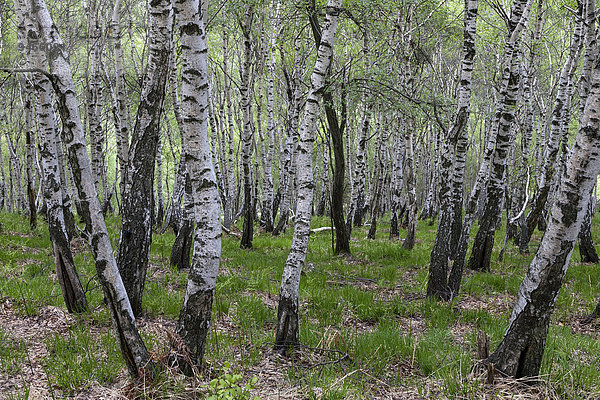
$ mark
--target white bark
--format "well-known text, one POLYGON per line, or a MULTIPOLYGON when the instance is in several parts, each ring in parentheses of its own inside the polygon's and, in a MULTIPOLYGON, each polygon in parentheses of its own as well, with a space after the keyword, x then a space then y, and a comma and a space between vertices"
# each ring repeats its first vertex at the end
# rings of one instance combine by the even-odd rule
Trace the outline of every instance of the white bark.
POLYGON ((175 7, 179 23, 179 30, 182 48, 182 97, 181 110, 183 125, 182 134, 185 138, 185 157, 191 180, 196 223, 193 256, 184 303, 181 311, 177 330, 191 350, 193 362, 197 365, 201 363, 204 352, 205 341, 210 322, 210 315, 213 293, 215 288, 221 252, 221 228, 219 194, 211 157, 207 127, 208 95, 208 76, 206 36, 203 23, 198 11, 198 0, 176 0, 175 7))
POLYGON ((312 164, 313 144, 319 110, 319 105, 333 57, 333 46, 342 0, 328 0, 325 23, 314 69, 311 78, 311 84, 304 111, 298 147, 297 204, 292 243, 282 276, 278 313, 278 322, 276 342, 277 346, 294 345, 298 342, 298 309, 300 273, 305 260, 309 238, 314 186, 312 164))
POLYGON ((149 354, 138 332, 133 312, 118 269, 93 181, 88 152, 85 145, 83 125, 80 118, 71 70, 62 41, 49 13, 44 0, 33 0, 33 13, 39 25, 42 38, 49 47, 48 58, 53 85, 58 98, 59 109, 63 123, 63 139, 68 150, 71 167, 82 207, 86 212, 91 231, 91 245, 99 279, 103 287, 120 347, 131 375, 137 375, 140 369, 146 367, 150 359, 149 354))

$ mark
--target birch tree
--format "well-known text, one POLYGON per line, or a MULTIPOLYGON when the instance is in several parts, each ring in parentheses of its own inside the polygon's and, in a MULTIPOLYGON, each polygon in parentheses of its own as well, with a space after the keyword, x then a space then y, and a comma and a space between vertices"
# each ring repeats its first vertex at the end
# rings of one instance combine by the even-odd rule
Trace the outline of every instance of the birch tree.
POLYGON ((154 205, 153 185, 158 141, 160 133, 160 122, 165 94, 173 27, 172 6, 170 0, 153 1, 150 8, 149 53, 148 64, 145 74, 132 137, 125 184, 125 195, 122 201, 121 212, 122 222, 117 262, 136 317, 142 315, 142 298, 148 264, 150 247, 152 240, 152 216, 154 205))
MULTIPOLYGON (((52 87, 48 76, 40 72, 32 73, 33 88, 37 100, 36 109, 40 141, 40 153, 43 175, 42 182, 44 198, 46 203, 46 213, 57 277, 68 312, 80 313, 88 310, 88 305, 83 288, 76 270, 71 251, 63 211, 63 198, 60 179, 60 172, 56 149, 58 132, 53 106, 52 87)), ((40 49, 41 45, 39 29, 33 20, 30 10, 23 1, 16 0, 14 4, 18 22, 20 42, 28 41, 28 46, 22 46, 30 50, 26 55, 29 65, 39 71, 46 71, 46 55, 40 49)), ((34 120, 33 115, 28 115, 32 124, 34 120)))
POLYGON ((324 87, 333 58, 333 45, 338 22, 338 17, 341 10, 341 0, 328 0, 326 15, 316 62, 311 78, 311 84, 304 110, 298 148, 298 186, 297 205, 291 249, 284 268, 280 289, 276 333, 275 348, 281 350, 297 345, 299 340, 299 316, 298 312, 300 273, 305 260, 309 239, 314 187, 312 165, 313 145, 322 91, 324 87))
POLYGON ((241 248, 252 248, 254 213, 254 199, 252 195, 252 177, 251 172, 252 152, 253 148, 252 117, 250 81, 250 76, 252 61, 252 51, 250 39, 251 28, 254 15, 253 5, 249 5, 244 16, 241 26, 243 37, 244 58, 241 73, 240 91, 241 99, 240 99, 243 117, 243 130, 241 134, 242 150, 243 185, 244 201, 244 222, 241 242, 240 244, 241 248))
POLYGON ((504 338, 496 350, 486 361, 505 374, 517 378, 538 376, 542 361, 551 316, 568 267, 577 236, 588 206, 590 192, 596 181, 600 166, 600 70, 596 67, 593 73, 589 95, 584 111, 584 115, 564 172, 561 177, 558 192, 551 212, 548 226, 536 254, 520 287, 504 338))
MULTIPOLYGON (((190 175, 195 215, 194 249, 185 297, 177 326, 177 332, 190 350, 191 360, 195 366, 200 367, 205 350, 205 344, 211 317, 211 310, 221 252, 221 228, 219 194, 210 151, 207 123, 207 116, 209 96, 208 91, 207 47, 204 23, 200 14, 198 0, 176 0, 175 5, 182 51, 182 100, 181 109, 183 125, 183 135, 186 145, 184 151, 185 159, 190 175)), ((190 366, 180 362, 183 371, 190 372, 190 366)))
POLYGON ((129 299, 119 272, 97 194, 93 182, 89 156, 85 145, 83 125, 80 117, 70 65, 59 33, 49 13, 44 0, 32 0, 32 14, 39 26, 42 40, 46 43, 51 80, 57 99, 58 107, 63 124, 62 138, 67 148, 70 165, 81 205, 85 212, 83 216, 91 229, 91 245, 97 272, 112 319, 118 343, 131 376, 137 376, 142 368, 153 369, 148 352, 139 333, 129 299))
POLYGON ((466 127, 470 112, 471 84, 475 51, 475 39, 478 4, 478 0, 465 0, 464 30, 462 52, 461 73, 459 82, 457 111, 453 123, 448 132, 442 153, 440 188, 441 213, 436 236, 430 259, 427 293, 428 297, 435 297, 447 299, 451 293, 451 288, 447 288, 448 262, 455 249, 451 248, 453 229, 456 220, 462 223, 462 207, 463 179, 467 149, 466 145, 467 139, 466 127))

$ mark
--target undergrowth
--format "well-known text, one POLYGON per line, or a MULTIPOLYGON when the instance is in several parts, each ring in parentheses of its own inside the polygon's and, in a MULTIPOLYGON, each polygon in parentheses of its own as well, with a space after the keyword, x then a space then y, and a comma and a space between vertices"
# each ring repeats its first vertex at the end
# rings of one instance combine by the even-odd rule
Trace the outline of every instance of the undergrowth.
MULTIPOLYGON (((326 399, 393 397, 395 393, 415 398, 503 398, 508 389, 489 385, 472 371, 477 357, 477 331, 489 335, 491 351, 502 339, 517 291, 535 250, 533 242, 530 255, 521 255, 513 245, 508 246, 502 262, 497 261, 505 231, 497 231, 490 273, 466 272, 459 297, 449 304, 424 299, 428 262, 437 227, 420 220, 415 248, 410 252, 388 238, 390 228, 382 218, 375 240, 366 240, 367 226, 352 230, 351 257, 333 256, 330 231, 312 234, 300 288, 301 348, 291 359, 282 359, 272 354, 279 282, 290 245, 292 228, 277 238, 262 232, 255 234, 253 250, 240 250, 238 236, 223 236, 221 268, 213 304, 213 321, 207 343, 206 362, 211 372, 192 385, 196 393, 221 399, 228 393, 248 398, 294 392, 303 398, 326 399)), ((90 252, 85 248, 75 251, 75 259, 92 311, 73 320, 68 330, 40 338, 48 351, 40 362, 55 393, 65 396, 97 386, 113 388, 127 383, 125 367, 112 332, 90 252)), ((576 248, 559 298, 549 333, 541 374, 545 396, 569 399, 600 396, 598 324, 582 330, 578 320, 593 309, 596 301, 600 266, 580 264, 576 248)), ((30 233, 26 217, 0 212, 0 293, 4 302, 9 302, 17 317, 33 322, 43 306, 65 308, 56 279, 46 227, 41 218, 38 228, 30 233)), ((145 314, 140 327, 153 355, 159 358, 169 352, 167 339, 155 336, 174 329, 186 288, 187 274, 169 266, 169 253, 175 236, 171 231, 154 235, 143 306, 145 314)), ((0 370, 3 375, 18 376, 27 363, 27 341, 12 337, 10 332, 0 330, 0 370)), ((189 379, 166 374, 155 383, 163 389, 149 392, 147 398, 187 397, 191 389, 189 379)), ((114 245, 118 239, 118 220, 111 216, 107 222, 114 245)), ((329 226, 330 219, 318 217, 313 219, 313 227, 329 226)))

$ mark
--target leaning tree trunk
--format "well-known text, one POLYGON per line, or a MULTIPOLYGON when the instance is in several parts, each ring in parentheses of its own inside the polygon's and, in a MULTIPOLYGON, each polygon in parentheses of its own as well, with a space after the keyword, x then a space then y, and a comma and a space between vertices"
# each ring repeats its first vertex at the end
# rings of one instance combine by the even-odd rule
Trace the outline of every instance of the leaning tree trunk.
POLYGON ((148 352, 139 333, 129 299, 119 272, 93 181, 88 152, 85 145, 83 126, 80 117, 72 74, 63 43, 49 13, 44 0, 33 0, 33 10, 41 32, 42 39, 52 51, 49 60, 52 83, 57 96, 57 101, 63 124, 62 136, 68 151, 70 165, 79 196, 79 201, 84 212, 83 216, 90 227, 92 236, 90 241, 98 275, 109 308, 118 342, 130 374, 136 377, 144 367, 153 369, 148 352))
POLYGON ((581 229, 578 236, 579 246, 579 250, 581 258, 581 262, 586 263, 599 263, 600 261, 594 245, 591 232, 592 220, 595 208, 595 196, 592 191, 590 195, 589 205, 582 223, 581 229))
POLYGON ((456 249, 451 246, 452 242, 457 242, 456 236, 460 235, 460 229, 453 230, 457 220, 462 226, 462 191, 466 154, 466 142, 467 136, 466 127, 470 112, 471 82, 475 49, 475 40, 478 0, 465 0, 465 11, 463 53, 457 111, 442 152, 440 164, 441 168, 440 190, 441 214, 435 241, 430 257, 429 276, 427 288, 427 296, 443 299, 448 299, 453 295, 447 284, 449 261, 456 249))
MULTIPOLYGON (((583 118, 583 112, 590 88, 590 81, 592 69, 597 56, 597 52, 595 22, 596 18, 595 11, 595 1, 591 0, 585 1, 585 27, 586 31, 585 38, 585 52, 580 82, 580 88, 579 92, 580 98, 580 114, 583 118)), ((591 193, 590 203, 579 234, 579 249, 582 262, 593 263, 599 263, 600 259, 597 253, 593 243, 591 228, 592 226, 591 222, 595 209, 595 195, 591 193)))
POLYGON ((125 195, 122 201, 121 212, 122 222, 117 262, 135 315, 142 316, 142 298, 149 258, 150 247, 152 240, 152 221, 154 192, 153 188, 156 156, 165 89, 169 68, 170 43, 172 39, 172 26, 171 1, 162 0, 150 3, 149 59, 132 137, 126 178, 125 195))
POLYGON ((299 341, 299 317, 298 310, 300 274, 307 253, 312 208, 314 184, 313 180, 312 161, 313 145, 322 91, 324 88, 333 57, 333 45, 338 17, 341 10, 341 0, 328 0, 326 18, 317 55, 315 67, 311 77, 311 85, 306 102, 298 146, 297 175, 298 183, 297 210, 294 222, 294 230, 292 243, 282 276, 278 308, 275 348, 281 350, 297 345, 299 341))
MULTIPOLYGON (((70 313, 80 313, 88 310, 88 303, 81 283, 75 267, 70 247, 63 210, 60 173, 56 149, 58 128, 56 124, 53 103, 51 83, 47 76, 39 72, 32 75, 36 99, 36 111, 39 130, 43 193, 47 208, 46 212, 57 277, 67 309, 70 313)), ((15 9, 19 23, 19 39, 33 41, 39 41, 39 31, 33 21, 29 12, 21 1, 15 9)), ((46 55, 39 51, 39 43, 35 46, 31 46, 31 52, 28 56, 29 64, 40 70, 46 70, 46 55)), ((33 124, 33 115, 29 116, 33 124)))
MULTIPOLYGON (((221 228, 219 194, 217 182, 212 163, 208 134, 207 117, 209 96, 208 89, 207 45, 204 24, 200 14, 198 0, 182 0, 175 3, 182 51, 182 100, 181 107, 183 126, 182 134, 185 139, 186 146, 184 150, 186 163, 190 175, 195 213, 195 232, 194 249, 185 298, 179 317, 177 331, 190 351, 191 362, 197 367, 201 367, 211 316, 211 310, 221 252, 221 228)), ((185 372, 191 372, 191 367, 185 360, 180 360, 180 367, 185 372)))
POLYGON ((539 375, 550 320, 572 253, 579 230, 587 209, 590 193, 600 169, 600 69, 595 69, 593 76, 591 89, 584 113, 583 119, 565 170, 560 181, 560 185, 551 213, 548 226, 526 276, 519 290, 516 303, 511 316, 508 328, 501 343, 496 350, 486 361, 502 372, 513 377, 534 377, 539 375))
POLYGON ((253 139, 252 128, 252 113, 250 97, 250 74, 252 55, 252 51, 250 38, 253 16, 253 7, 249 6, 246 11, 242 25, 242 30, 244 38, 244 60, 242 68, 242 77, 240 85, 241 101, 241 105, 243 116, 243 130, 241 138, 242 144, 242 158, 243 180, 244 202, 244 220, 243 229, 240 247, 244 249, 252 249, 254 214, 254 200, 252 194, 252 177, 251 170, 252 152, 253 148, 252 143, 253 139))

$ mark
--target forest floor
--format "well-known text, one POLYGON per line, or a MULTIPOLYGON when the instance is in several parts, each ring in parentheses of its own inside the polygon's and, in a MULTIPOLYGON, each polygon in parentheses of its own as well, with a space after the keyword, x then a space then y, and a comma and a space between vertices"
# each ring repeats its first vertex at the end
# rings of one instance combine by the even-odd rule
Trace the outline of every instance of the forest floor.
MULTIPOLYGON (((132 382, 128 376, 113 335, 110 318, 102 300, 90 252, 80 239, 72 243, 75 259, 92 310, 82 315, 67 314, 55 275, 46 225, 40 218, 39 226, 31 232, 24 216, 0 212, 0 399, 91 398, 99 399, 168 398, 184 399, 204 398, 233 388, 239 398, 282 399, 600 399, 600 321, 585 325, 580 322, 597 303, 600 266, 580 263, 576 248, 552 321, 540 376, 536 385, 496 377, 493 384, 486 384, 486 374, 476 373, 478 335, 488 335, 492 352, 503 336, 518 288, 541 235, 534 236, 529 256, 523 256, 509 243, 502 263, 496 260, 504 239, 504 231, 497 232, 491 273, 466 273, 459 298, 450 303, 438 303, 425 299, 428 260, 437 227, 420 221, 414 250, 403 250, 399 241, 388 240, 389 226, 381 219, 376 240, 366 240, 367 228, 353 230, 352 257, 332 257, 331 232, 312 233, 300 290, 301 348, 289 359, 272 352, 279 282, 291 240, 291 229, 278 238, 260 232, 254 237, 254 250, 240 250, 238 236, 224 236, 221 269, 213 306, 213 322, 208 340, 205 374, 196 378, 183 377, 167 367, 151 382, 146 375, 132 382)), ((143 307, 146 314, 137 322, 154 359, 165 365, 186 284, 186 274, 169 267, 169 254, 175 236, 169 232, 154 236, 143 307)), ((108 224, 113 244, 118 241, 118 220, 109 217, 108 224)), ((331 225, 329 218, 314 218, 313 228, 331 225)), ((600 241, 600 232, 594 230, 594 237, 600 241)))

